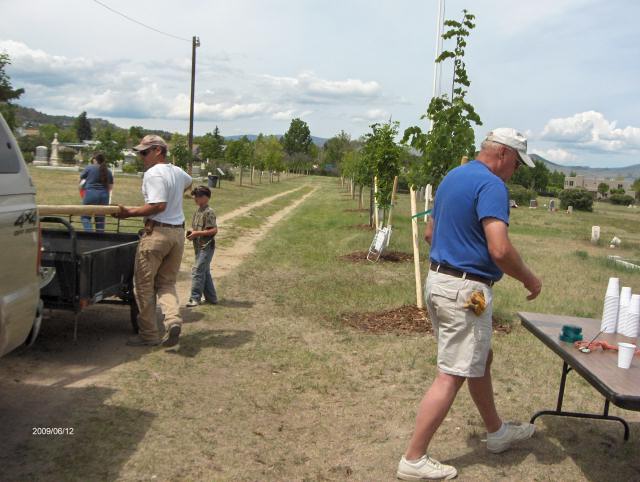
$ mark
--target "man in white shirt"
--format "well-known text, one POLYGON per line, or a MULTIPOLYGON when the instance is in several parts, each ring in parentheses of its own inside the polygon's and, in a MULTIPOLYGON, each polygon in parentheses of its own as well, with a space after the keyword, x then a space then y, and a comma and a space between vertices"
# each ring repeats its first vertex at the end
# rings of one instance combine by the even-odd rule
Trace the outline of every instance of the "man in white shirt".
POLYGON ((145 220, 145 228, 137 249, 134 273, 134 291, 139 311, 138 321, 139 334, 129 339, 126 344, 133 346, 152 346, 161 344, 167 348, 178 344, 182 321, 179 310, 179 302, 176 290, 176 281, 182 259, 185 237, 183 208, 182 203, 184 191, 190 188, 193 179, 180 168, 166 162, 167 144, 159 135, 147 135, 141 141, 139 145, 134 148, 142 158, 145 170, 142 187, 145 202, 144 206, 127 208, 120 205, 120 212, 115 216, 121 218, 143 216, 145 220), (164 315, 165 335, 161 338, 156 321, 156 297, 164 315))

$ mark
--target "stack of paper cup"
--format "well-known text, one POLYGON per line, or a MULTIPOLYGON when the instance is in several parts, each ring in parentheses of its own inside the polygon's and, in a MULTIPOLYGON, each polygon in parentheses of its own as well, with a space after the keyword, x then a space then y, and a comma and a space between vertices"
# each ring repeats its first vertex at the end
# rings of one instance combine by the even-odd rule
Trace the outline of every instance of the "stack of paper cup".
POLYGON ((631 298, 627 308, 625 319, 621 323, 618 329, 618 333, 628 337, 635 338, 640 335, 640 295, 634 293, 631 298))
POLYGON ((601 330, 605 333, 615 333, 617 324, 618 314, 620 295, 619 278, 610 278, 605 296, 603 312, 601 330))
POLYGON ((617 331, 620 332, 621 327, 626 321, 626 319, 628 308, 632 294, 631 287, 622 287, 620 294, 617 327, 617 331))

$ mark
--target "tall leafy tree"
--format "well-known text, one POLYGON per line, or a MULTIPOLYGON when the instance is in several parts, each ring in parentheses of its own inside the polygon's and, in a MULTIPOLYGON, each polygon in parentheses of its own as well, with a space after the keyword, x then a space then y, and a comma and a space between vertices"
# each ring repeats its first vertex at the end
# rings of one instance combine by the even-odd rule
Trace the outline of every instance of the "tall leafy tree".
POLYGON ((96 139, 99 143, 97 147, 97 151, 102 152, 109 164, 113 164, 117 161, 123 159, 122 150, 125 148, 127 139, 126 136, 126 131, 117 131, 111 128, 106 128, 97 132, 96 139))
POLYGON ((218 126, 216 126, 213 132, 207 133, 199 139, 200 152, 202 158, 211 160, 218 159, 222 159, 224 155, 224 149, 225 141, 223 136, 221 136, 218 126))
POLYGON ((5 71, 5 67, 11 64, 9 55, 5 53, 0 53, 0 113, 5 119, 12 130, 16 128, 16 123, 14 107, 11 102, 18 99, 24 92, 24 88, 14 89, 9 76, 5 71))
POLYGON ((298 160, 304 159, 310 152, 312 141, 309 127, 306 122, 298 118, 294 118, 291 122, 290 127, 281 139, 284 150, 290 157, 294 163, 298 160))
POLYGON ((352 149, 351 140, 350 136, 346 132, 342 131, 340 133, 326 141, 323 147, 324 155, 324 161, 329 164, 332 164, 338 167, 344 156, 348 151, 352 149))
POLYGON ((74 127, 76 131, 77 137, 79 141, 90 140, 93 138, 93 134, 90 122, 88 120, 86 111, 83 111, 77 118, 74 123, 74 127))
POLYGON ((422 153, 422 161, 413 165, 410 174, 410 182, 417 186, 431 183, 437 186, 450 169, 458 165, 462 156, 474 157, 475 151, 475 138, 472 124, 482 125, 480 118, 471 104, 466 101, 467 89, 470 84, 464 60, 467 39, 475 25, 475 16, 463 9, 462 21, 446 20, 445 25, 450 28, 442 36, 444 40, 455 39, 455 47, 452 51, 446 50, 435 60, 439 63, 453 59, 453 74, 451 95, 445 94, 431 99, 427 112, 421 119, 427 118, 431 123, 431 130, 425 134, 418 126, 410 127, 405 130, 403 140, 422 153))

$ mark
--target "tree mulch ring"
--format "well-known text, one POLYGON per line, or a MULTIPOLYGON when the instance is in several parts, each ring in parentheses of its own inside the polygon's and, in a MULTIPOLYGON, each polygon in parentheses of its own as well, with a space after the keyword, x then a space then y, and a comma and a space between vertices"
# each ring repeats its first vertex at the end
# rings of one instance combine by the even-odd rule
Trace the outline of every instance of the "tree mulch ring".
POLYGON ((408 305, 402 307, 390 310, 377 312, 357 313, 346 314, 342 316, 342 321, 347 325, 360 330, 376 334, 387 333, 407 334, 414 333, 432 333, 431 323, 428 319, 426 310, 417 308, 416 306, 408 305))
MULTIPOLYGON (((412 261, 413 259, 413 255, 409 253, 404 252, 392 251, 385 251, 380 257, 378 262, 395 262, 393 263, 412 261)), ((339 259, 346 261, 357 263, 358 262, 367 262, 368 251, 357 251, 339 257, 339 259)))
MULTIPOLYGON (((376 312, 354 313, 344 314, 341 319, 343 323, 354 328, 371 333, 378 334, 388 333, 403 334, 424 333, 429 334, 433 333, 431 322, 428 317, 428 313, 426 309, 420 309, 413 305, 406 305, 399 308, 384 311, 376 312)), ((512 329, 511 323, 505 320, 499 319, 494 317, 492 323, 494 332, 505 335, 510 333, 512 329)))

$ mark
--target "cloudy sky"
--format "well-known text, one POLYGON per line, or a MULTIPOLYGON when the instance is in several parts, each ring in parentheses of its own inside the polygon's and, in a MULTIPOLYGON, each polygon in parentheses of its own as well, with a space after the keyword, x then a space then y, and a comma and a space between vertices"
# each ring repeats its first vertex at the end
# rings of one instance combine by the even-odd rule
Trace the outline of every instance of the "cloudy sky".
MULTIPOLYGON (((199 35, 195 132, 200 135, 219 125, 223 135, 247 133, 284 133, 292 117, 300 117, 310 124, 312 134, 328 138, 343 129, 355 137, 365 133, 370 123, 392 118, 401 122, 401 129, 418 124, 431 95, 437 7, 437 0, 181 0, 102 0, 107 5, 156 28, 186 39, 199 35)), ((446 0, 446 18, 459 18, 465 6, 477 16, 477 28, 472 32, 467 52, 467 68, 472 82, 469 99, 485 123, 476 129, 478 138, 494 127, 513 126, 529 134, 530 150, 558 163, 598 166, 621 166, 640 162, 640 28, 640 2, 633 0, 527 0, 446 0)), ((20 103, 48 113, 76 115, 85 109, 90 115, 107 118, 124 127, 135 125, 184 132, 188 129, 191 42, 160 35, 128 21, 90 0, 0 0, 0 51, 7 51, 14 61, 9 71, 15 86, 27 89, 20 103)), ((450 86, 451 74, 445 68, 442 86, 450 86)))

